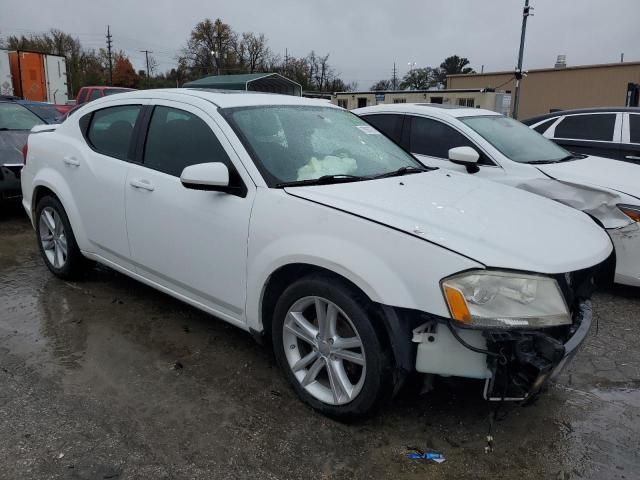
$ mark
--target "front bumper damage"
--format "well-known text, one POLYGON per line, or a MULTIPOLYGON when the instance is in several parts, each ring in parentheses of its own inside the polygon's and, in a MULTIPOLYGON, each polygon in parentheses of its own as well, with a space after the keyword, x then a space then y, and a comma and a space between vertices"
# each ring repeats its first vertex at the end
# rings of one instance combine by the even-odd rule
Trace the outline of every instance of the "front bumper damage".
POLYGON ((514 401, 528 400, 535 396, 548 381, 558 375, 573 358, 589 332, 592 322, 592 310, 590 301, 586 300, 580 303, 567 338, 564 343, 554 335, 543 331, 487 331, 483 333, 487 341, 488 350, 498 354, 487 358, 487 363, 492 376, 485 381, 484 397, 488 400, 495 401, 509 400, 514 401))
POLYGON ((573 358, 587 336, 592 324, 592 307, 589 299, 595 287, 594 279, 605 263, 595 267, 562 275, 555 276, 571 312, 572 324, 533 330, 525 329, 475 329, 462 327, 450 319, 432 316, 424 317, 421 325, 413 330, 413 344, 417 345, 415 371, 444 376, 457 376, 485 380, 484 395, 486 399, 496 401, 508 400, 519 401, 532 399, 550 379, 558 375, 573 358))

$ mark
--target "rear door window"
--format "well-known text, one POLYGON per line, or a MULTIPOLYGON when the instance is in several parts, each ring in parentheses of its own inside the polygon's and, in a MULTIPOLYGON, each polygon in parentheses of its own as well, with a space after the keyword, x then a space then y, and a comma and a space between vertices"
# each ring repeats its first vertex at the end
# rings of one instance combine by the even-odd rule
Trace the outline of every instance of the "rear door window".
POLYGON ((630 128, 630 142, 640 144, 640 114, 629 114, 630 128))
POLYGON ((364 116, 365 120, 373 125, 377 129, 382 132, 397 143, 400 143, 402 129, 403 115, 395 114, 376 114, 364 116))
POLYGON ((616 114, 583 114, 579 115, 573 115, 567 116, 555 127, 555 138, 598 141, 613 141, 613 137, 616 117, 616 114))
POLYGON ((203 120, 193 113, 173 108, 162 106, 156 106, 153 112, 147 135, 144 156, 144 165, 149 168, 175 176, 179 177, 184 169, 190 165, 213 162, 222 162, 232 171, 232 164, 223 147, 213 131, 203 120))
POLYGON ((87 133, 87 138, 93 149, 102 154, 123 160, 129 159, 129 153, 133 130, 141 109, 141 105, 127 105, 123 106, 110 107, 93 112, 90 124, 87 133))

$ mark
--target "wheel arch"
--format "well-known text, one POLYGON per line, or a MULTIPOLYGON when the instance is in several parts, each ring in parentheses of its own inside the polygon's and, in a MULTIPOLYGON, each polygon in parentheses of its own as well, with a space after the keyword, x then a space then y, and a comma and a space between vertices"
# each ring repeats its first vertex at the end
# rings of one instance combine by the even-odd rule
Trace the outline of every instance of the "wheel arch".
POLYGON ((363 295, 371 304, 370 313, 374 320, 372 324, 384 346, 390 350, 393 358, 394 372, 394 394, 398 390, 407 374, 414 369, 415 356, 414 347, 411 341, 411 332, 420 320, 417 314, 376 302, 355 282, 343 275, 325 267, 309 263, 300 262, 282 265, 271 274, 264 286, 260 301, 260 317, 261 331, 253 330, 254 334, 259 337, 270 339, 274 311, 278 300, 284 291, 295 281, 306 276, 317 274, 332 278, 349 289, 356 295, 363 295))
POLYGON ((87 250, 88 248, 85 232, 81 222, 81 218, 73 200, 73 196, 70 191, 64 179, 56 172, 50 169, 45 169, 34 179, 33 186, 33 192, 31 198, 31 210, 34 221, 34 225, 37 220, 35 217, 35 211, 39 202, 44 196, 49 195, 53 196, 62 204, 72 228, 77 243, 81 250, 87 250))

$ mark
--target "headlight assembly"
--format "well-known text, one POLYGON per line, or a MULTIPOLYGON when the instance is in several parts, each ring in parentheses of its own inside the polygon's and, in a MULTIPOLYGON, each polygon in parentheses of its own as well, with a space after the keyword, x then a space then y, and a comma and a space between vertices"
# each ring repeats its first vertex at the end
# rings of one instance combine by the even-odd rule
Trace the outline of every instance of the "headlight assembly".
POLYGON ((467 272, 444 279, 441 283, 444 295, 453 319, 471 328, 537 328, 571 324, 572 320, 562 293, 555 279, 550 277, 498 271, 479 270, 467 272))
POLYGON ((628 217, 632 220, 636 222, 640 222, 640 206, 632 205, 618 204, 617 207, 628 217))

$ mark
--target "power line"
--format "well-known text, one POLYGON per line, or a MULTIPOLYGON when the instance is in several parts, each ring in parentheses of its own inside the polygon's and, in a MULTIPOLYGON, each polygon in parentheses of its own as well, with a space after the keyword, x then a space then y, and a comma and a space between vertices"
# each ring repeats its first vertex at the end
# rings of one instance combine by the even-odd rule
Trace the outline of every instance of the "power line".
POLYGON ((522 23, 521 36, 518 59, 518 64, 515 73, 516 80, 515 91, 512 115, 514 119, 518 118, 519 103, 520 97, 520 83, 523 76, 522 68, 525 39, 527 22, 528 16, 533 15, 530 11, 534 8, 529 6, 529 0, 525 0, 525 3, 523 11, 523 18, 522 23))
POLYGON ((146 50, 142 50, 139 52, 144 53, 145 53, 146 65, 147 86, 151 85, 150 84, 150 80, 149 63, 149 53, 153 53, 152 51, 146 50))
POLYGON ((112 36, 110 33, 110 25, 108 25, 107 30, 107 36, 106 34, 107 42, 108 57, 109 65, 109 83, 110 87, 113 84, 112 75, 112 36))

